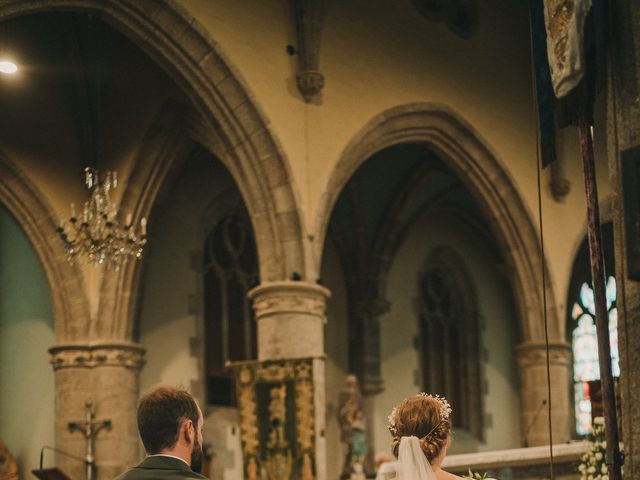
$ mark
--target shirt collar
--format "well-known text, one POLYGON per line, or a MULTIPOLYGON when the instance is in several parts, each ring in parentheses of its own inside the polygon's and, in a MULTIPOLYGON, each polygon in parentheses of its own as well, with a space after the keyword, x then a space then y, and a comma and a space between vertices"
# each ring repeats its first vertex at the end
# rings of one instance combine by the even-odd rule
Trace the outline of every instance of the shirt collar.
POLYGON ((168 457, 177 459, 181 461, 187 465, 190 469, 190 465, 182 458, 174 455, 166 454, 152 454, 154 455, 149 455, 146 457, 168 457))

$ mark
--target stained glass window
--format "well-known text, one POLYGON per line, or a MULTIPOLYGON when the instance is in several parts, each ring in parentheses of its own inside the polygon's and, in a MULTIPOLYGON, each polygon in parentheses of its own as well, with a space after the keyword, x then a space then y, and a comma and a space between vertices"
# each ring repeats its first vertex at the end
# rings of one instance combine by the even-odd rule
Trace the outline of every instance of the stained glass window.
MULTIPOLYGON (((572 336, 572 342, 574 361, 573 365, 576 426, 577 434, 586 435, 590 430, 592 422, 590 390, 588 382, 600 379, 595 316, 595 301, 592 286, 584 282, 580 288, 577 301, 573 304, 572 315, 575 325, 572 336)), ((609 321, 610 344, 613 376, 619 377, 620 373, 617 333, 616 283, 614 277, 610 276, 607 280, 606 289, 606 298, 609 321)))

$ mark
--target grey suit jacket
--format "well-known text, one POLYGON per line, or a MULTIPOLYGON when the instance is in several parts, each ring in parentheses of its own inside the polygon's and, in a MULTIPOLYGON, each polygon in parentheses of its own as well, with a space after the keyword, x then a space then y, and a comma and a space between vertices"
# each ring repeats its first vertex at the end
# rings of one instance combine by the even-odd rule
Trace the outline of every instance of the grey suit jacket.
POLYGON ((115 480, 178 480, 189 479, 206 480, 206 477, 192 471, 186 463, 176 458, 164 456, 148 456, 141 463, 122 474, 115 480))

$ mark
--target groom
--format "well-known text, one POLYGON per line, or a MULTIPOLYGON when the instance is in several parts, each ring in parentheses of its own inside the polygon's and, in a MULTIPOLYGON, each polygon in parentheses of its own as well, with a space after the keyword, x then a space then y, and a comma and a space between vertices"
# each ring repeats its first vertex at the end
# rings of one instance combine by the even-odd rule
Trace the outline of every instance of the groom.
POLYGON ((137 415, 139 433, 148 456, 141 463, 119 476, 116 480, 160 480, 207 479, 199 474, 202 464, 203 418, 202 413, 192 395, 185 390, 166 386, 158 386, 141 397, 137 415))

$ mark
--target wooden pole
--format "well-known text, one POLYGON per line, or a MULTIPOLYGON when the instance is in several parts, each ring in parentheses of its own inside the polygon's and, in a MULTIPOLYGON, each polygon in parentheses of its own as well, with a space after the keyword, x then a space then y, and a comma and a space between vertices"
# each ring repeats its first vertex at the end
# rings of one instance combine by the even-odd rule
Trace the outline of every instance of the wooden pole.
POLYGON ((593 150, 593 142, 591 128, 583 111, 579 114, 578 125, 586 194, 588 225, 588 234, 592 280, 595 301, 599 364, 604 408, 606 451, 606 462, 610 480, 622 480, 621 469, 622 460, 620 455, 616 405, 611 364, 609 325, 605 291, 605 274, 602 247, 597 188, 595 176, 595 166, 593 150))

